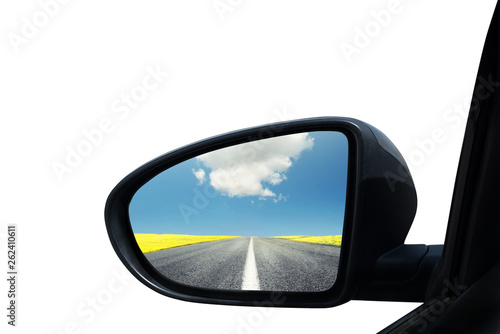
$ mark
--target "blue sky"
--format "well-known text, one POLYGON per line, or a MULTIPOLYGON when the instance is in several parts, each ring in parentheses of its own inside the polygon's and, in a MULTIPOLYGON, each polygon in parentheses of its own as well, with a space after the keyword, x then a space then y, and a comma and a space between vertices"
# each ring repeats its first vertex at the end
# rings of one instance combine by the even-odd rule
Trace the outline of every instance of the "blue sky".
POLYGON ((256 143, 249 143, 207 156, 188 160, 163 172, 144 185, 133 197, 129 210, 134 233, 252 236, 322 235, 338 235, 342 233, 345 205, 348 153, 348 139, 340 132, 327 131, 279 137, 256 143))

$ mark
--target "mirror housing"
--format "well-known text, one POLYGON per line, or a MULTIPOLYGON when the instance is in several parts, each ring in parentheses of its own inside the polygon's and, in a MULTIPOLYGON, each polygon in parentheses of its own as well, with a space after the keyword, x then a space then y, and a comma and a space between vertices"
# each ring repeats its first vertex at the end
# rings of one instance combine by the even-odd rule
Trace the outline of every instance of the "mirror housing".
POLYGON ((113 189, 106 202, 105 213, 106 226, 112 245, 122 262, 135 277, 147 286, 164 295, 183 300, 207 303, 234 305, 292 307, 332 307, 360 297, 358 290, 376 279, 380 272, 380 258, 403 245, 416 213, 417 201, 415 188, 408 168, 402 156, 389 139, 376 128, 356 119, 336 117, 322 117, 273 124, 242 130, 210 138, 178 149, 161 156, 140 167, 127 176, 113 189), (225 147, 280 136, 311 131, 339 131, 348 138, 349 148, 346 205, 338 275, 332 289, 319 292, 246 291, 204 289, 180 284, 158 273, 145 258, 137 243, 130 223, 129 205, 136 191, 158 174, 188 159, 225 147))

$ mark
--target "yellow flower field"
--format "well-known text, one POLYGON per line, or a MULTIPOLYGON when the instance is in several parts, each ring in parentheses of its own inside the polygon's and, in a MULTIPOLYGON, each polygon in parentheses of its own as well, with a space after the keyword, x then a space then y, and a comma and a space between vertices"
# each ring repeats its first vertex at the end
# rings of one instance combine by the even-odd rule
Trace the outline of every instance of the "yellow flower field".
POLYGON ((337 235, 333 236, 286 236, 274 237, 277 238, 285 239, 289 240, 319 244, 341 246, 341 243, 342 235, 337 235))
POLYGON ((146 234, 138 233, 134 234, 137 242, 140 248, 143 253, 147 253, 165 249, 189 245, 192 244, 215 241, 227 239, 238 238, 234 236, 202 236, 188 235, 166 234, 146 234))

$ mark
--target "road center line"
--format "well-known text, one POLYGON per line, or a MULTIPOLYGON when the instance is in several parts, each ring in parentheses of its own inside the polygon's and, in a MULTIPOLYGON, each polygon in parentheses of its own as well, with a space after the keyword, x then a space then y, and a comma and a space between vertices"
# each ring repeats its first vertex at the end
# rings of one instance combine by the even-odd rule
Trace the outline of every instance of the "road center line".
POLYGON ((250 238, 250 240, 246 260, 244 269, 241 290, 260 290, 260 286, 259 281, 257 269, 256 267, 255 256, 253 248, 253 237, 250 238))

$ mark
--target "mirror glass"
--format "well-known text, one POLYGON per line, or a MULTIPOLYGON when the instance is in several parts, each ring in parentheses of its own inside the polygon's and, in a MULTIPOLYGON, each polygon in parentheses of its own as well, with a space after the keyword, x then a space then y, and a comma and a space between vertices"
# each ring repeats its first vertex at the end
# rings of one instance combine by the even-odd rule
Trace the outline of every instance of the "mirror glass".
POLYGON ((320 131, 287 135, 249 142, 210 152, 185 161, 159 174, 139 189, 130 203, 129 211, 132 228, 139 247, 153 267, 168 278, 189 286, 213 289, 312 292, 325 291, 332 287, 337 277, 345 211, 348 164, 348 141, 344 133, 333 131, 320 131))

